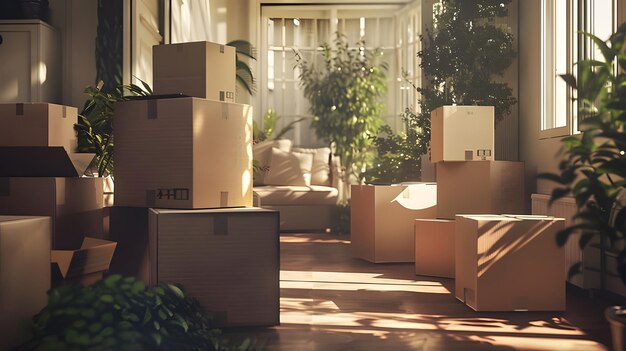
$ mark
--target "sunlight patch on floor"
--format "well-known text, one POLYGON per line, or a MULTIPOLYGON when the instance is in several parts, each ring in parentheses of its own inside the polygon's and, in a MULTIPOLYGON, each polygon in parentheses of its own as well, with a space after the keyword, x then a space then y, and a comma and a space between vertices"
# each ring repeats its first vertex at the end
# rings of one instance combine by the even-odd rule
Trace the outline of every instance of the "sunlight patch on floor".
POLYGON ((313 238, 308 236, 304 236, 292 235, 288 236, 284 235, 280 235, 280 243, 311 243, 334 244, 350 244, 350 239, 342 239, 338 237, 328 235, 323 237, 317 237, 313 238))

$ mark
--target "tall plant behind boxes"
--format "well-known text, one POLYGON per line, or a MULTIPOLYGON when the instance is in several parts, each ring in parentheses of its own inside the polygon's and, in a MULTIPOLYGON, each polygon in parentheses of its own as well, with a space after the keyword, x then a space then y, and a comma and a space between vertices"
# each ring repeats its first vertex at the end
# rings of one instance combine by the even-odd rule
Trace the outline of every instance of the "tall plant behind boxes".
MULTIPOLYGON (((386 80, 387 64, 381 61, 382 55, 379 50, 368 51, 364 41, 357 42, 356 47, 350 47, 345 36, 337 32, 337 37, 333 45, 323 44, 324 67, 315 67, 296 52, 297 65, 300 69, 300 82, 304 89, 304 94, 311 104, 310 110, 314 117, 311 125, 315 129, 317 137, 335 146, 335 153, 340 157, 343 168, 342 180, 346 185, 361 177, 361 172, 371 164, 371 150, 373 146, 372 136, 377 135, 382 122, 381 114, 383 109, 381 99, 387 92, 386 80)), ((349 197, 349 186, 344 186, 339 197, 341 202, 346 202, 349 197)))
POLYGON ((410 107, 404 112, 405 131, 393 134, 390 128, 383 129, 384 133, 375 140, 378 152, 376 167, 366 174, 367 180, 377 182, 397 182, 415 180, 420 174, 421 155, 426 154, 430 140, 430 112, 436 108, 445 105, 475 105, 495 106, 496 121, 501 120, 510 113, 512 107, 516 101, 508 84, 497 81, 517 56, 513 46, 513 36, 506 28, 495 23, 496 18, 507 16, 510 0, 442 0, 434 17, 434 25, 421 38, 423 48, 418 54, 423 77, 422 87, 413 86, 421 95, 418 108, 410 107))

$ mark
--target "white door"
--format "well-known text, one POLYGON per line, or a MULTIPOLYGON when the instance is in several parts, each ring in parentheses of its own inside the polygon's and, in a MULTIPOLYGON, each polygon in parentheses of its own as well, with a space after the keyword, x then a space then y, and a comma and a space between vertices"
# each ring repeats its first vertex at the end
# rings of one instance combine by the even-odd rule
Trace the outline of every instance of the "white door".
POLYGON ((140 80, 144 81, 152 87, 153 83, 152 70, 152 46, 157 45, 163 42, 163 37, 159 30, 159 0, 125 0, 125 11, 126 11, 124 27, 125 27, 125 39, 127 43, 125 46, 125 72, 130 72, 130 74, 125 76, 125 83, 131 82, 141 86, 140 80))

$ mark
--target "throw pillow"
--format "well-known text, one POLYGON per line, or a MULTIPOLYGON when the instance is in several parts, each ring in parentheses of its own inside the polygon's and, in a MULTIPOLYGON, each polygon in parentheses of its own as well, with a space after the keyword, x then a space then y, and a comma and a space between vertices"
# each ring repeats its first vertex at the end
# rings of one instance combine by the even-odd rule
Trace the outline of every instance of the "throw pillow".
POLYGON ((264 141, 257 144, 253 145, 253 159, 258 161, 260 168, 261 166, 262 171, 254 174, 254 185, 265 185, 264 178, 269 168, 270 159, 272 154, 272 148, 277 148, 283 151, 287 152, 291 151, 292 142, 288 139, 281 139, 279 140, 264 141))
POLYGON ((311 173, 311 185, 331 186, 331 173, 330 162, 331 150, 327 147, 322 148, 293 148, 292 151, 297 152, 305 153, 309 153, 313 154, 313 163, 311 173))
POLYGON ((286 152, 276 148, 272 148, 269 169, 265 176, 265 184, 270 185, 278 185, 309 186, 311 170, 313 162, 313 155, 309 153, 286 152))

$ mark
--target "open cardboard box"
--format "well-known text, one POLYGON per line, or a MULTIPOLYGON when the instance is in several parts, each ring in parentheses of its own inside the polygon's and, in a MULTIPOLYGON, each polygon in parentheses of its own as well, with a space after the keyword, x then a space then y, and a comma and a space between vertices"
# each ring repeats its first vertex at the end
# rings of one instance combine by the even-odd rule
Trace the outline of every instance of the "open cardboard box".
POLYGON ((0 147, 0 177, 79 177, 84 174, 94 159, 95 154, 87 153, 69 153, 62 147, 21 147, 0 147))
POLYGON ((117 246, 116 242, 105 240, 85 237, 81 246, 78 250, 51 250, 51 262, 53 266, 53 283, 59 283, 64 280, 78 283, 84 285, 90 285, 103 278, 103 274, 108 271, 114 253, 117 246))

